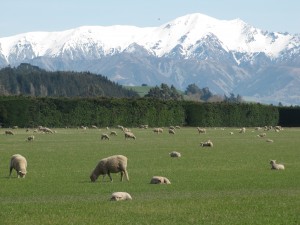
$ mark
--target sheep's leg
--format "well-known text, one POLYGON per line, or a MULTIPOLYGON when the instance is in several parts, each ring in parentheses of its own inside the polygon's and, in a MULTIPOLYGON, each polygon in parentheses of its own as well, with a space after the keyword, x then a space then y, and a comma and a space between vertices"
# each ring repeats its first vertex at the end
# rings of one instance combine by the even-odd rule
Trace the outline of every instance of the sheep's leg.
POLYGON ((11 172, 12 174, 13 167, 10 167, 10 172, 9 177, 11 177, 11 172))
POLYGON ((121 171, 121 181, 123 181, 123 171, 121 171))
POLYGON ((111 183, 113 180, 109 172, 108 171, 108 176, 109 176, 111 183))
POLYGON ((125 178, 126 176, 127 181, 129 181, 129 178, 127 170, 125 170, 124 172, 125 174, 125 178))

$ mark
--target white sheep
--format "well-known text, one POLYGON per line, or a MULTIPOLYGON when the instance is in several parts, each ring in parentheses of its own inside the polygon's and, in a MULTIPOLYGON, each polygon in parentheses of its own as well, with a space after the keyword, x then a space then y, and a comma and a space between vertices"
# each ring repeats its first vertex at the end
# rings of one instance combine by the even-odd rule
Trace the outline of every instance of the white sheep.
POLYGON ((163 133, 163 128, 155 128, 154 127, 153 132, 158 134, 160 133, 163 133))
POLYGON ((15 169, 17 172, 17 177, 25 178, 25 177, 27 173, 27 162, 26 158, 19 154, 15 154, 11 157, 10 166, 10 172, 9 176, 10 178, 13 169, 15 169))
POLYGON ((168 154, 172 157, 181 157, 181 153, 180 153, 176 151, 172 151, 172 152, 168 154))
POLYGON ((277 165, 276 160, 271 160, 270 163, 272 167, 271 168, 271 169, 278 170, 284 170, 285 168, 283 164, 278 164, 277 165))
POLYGON ((102 182, 107 174, 109 177, 112 182, 113 180, 111 176, 110 173, 116 173, 120 172, 121 174, 121 180, 122 182, 123 178, 124 173, 128 182, 129 181, 129 177, 127 171, 127 157, 122 155, 115 155, 100 160, 95 168, 92 172, 90 176, 91 181, 94 182, 96 181, 99 176, 99 175, 103 175, 103 177, 102 182))
POLYGON ((198 132, 199 134, 202 133, 206 133, 206 129, 204 128, 197 127, 198 132))
POLYGON ((262 133, 258 135, 257 136, 257 137, 261 137, 262 138, 266 136, 266 133, 262 133))
POLYGON ((232 135, 235 133, 233 132, 228 133, 231 135, 232 135))
POLYGON ((135 135, 131 132, 125 132, 124 135, 125 135, 125 139, 126 139, 130 138, 135 140, 136 139, 135 135))
POLYGON ((160 176, 153 176, 150 182, 150 184, 171 184, 171 183, 168 178, 160 176))
POLYGON ((272 143, 275 142, 271 139, 267 139, 266 142, 272 143))
POLYGON ((110 139, 108 135, 104 133, 105 134, 101 134, 101 140, 109 140, 110 139))
POLYGON ((213 144, 211 140, 209 140, 205 142, 201 142, 200 145, 203 147, 213 147, 213 144))
POLYGON ((244 127, 240 129, 239 133, 245 133, 246 132, 246 128, 244 127))
POLYGON ((175 130, 173 129, 169 129, 169 134, 175 134, 175 130))
POLYGON ((181 129, 181 127, 179 126, 175 126, 176 129, 181 129))
POLYGON ((94 129, 98 129, 99 128, 95 125, 90 126, 94 129))
POLYGON ((112 201, 117 201, 128 200, 132 200, 132 198, 130 194, 126 192, 115 192, 113 193, 112 194, 112 195, 110 199, 112 201))
POLYGON ((115 131, 111 131, 110 134, 110 136, 117 136, 117 132, 115 131))
POLYGON ((14 135, 14 132, 10 130, 6 130, 5 133, 7 135, 14 135))
POLYGON ((35 139, 34 135, 29 136, 27 137, 27 141, 34 141, 34 137, 35 139))

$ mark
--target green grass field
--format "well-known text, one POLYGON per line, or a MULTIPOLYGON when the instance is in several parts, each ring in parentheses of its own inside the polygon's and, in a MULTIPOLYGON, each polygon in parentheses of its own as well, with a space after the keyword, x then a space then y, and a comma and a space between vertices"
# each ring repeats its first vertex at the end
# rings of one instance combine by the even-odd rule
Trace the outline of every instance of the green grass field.
POLYGON ((24 129, 13 130, 17 133, 12 136, 4 135, 4 129, 0 129, 0 224, 8 225, 13 224, 31 225, 36 224, 125 224, 131 225, 156 224, 232 224, 291 225, 300 224, 300 129, 292 128, 279 132, 269 131, 266 138, 259 138, 255 135, 261 133, 248 127, 246 134, 239 134, 235 128, 217 129, 208 129, 206 134, 198 134, 196 128, 182 128, 174 135, 169 135, 166 128, 163 134, 154 134, 151 129, 145 130, 132 128, 137 140, 125 140, 120 130, 115 129, 119 134, 108 141, 100 141, 100 133, 108 133, 105 129, 98 130, 56 129, 56 134, 34 134, 36 139, 32 142, 24 141, 32 132, 26 133, 24 129), (90 182, 89 175, 100 159, 115 154, 122 154, 128 156, 128 170, 130 181, 120 182, 120 174, 112 174, 114 181, 110 182, 107 176, 104 183, 101 176, 94 184, 90 182), (28 173, 25 179, 17 179, 15 170, 8 179, 10 156, 17 153, 24 155, 28 162, 28 173), (109 201, 111 193, 117 191, 126 191, 133 197, 132 201, 115 202, 109 201), (172 185, 150 185, 150 178, 155 175, 165 176, 171 180, 172 185), (273 158, 287 167, 284 171, 272 171, 269 162, 273 158), (203 148, 198 144, 209 139, 214 143, 214 148, 203 148), (170 158, 168 153, 175 150, 181 152, 182 158, 170 158), (267 138, 273 139, 275 143, 266 143, 267 138), (235 135, 229 135, 230 130, 235 135))

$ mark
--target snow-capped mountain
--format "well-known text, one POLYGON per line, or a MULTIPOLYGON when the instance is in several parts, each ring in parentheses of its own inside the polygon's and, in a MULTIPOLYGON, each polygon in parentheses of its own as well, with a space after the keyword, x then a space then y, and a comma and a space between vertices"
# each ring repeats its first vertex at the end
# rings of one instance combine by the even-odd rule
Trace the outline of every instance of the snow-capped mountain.
POLYGON ((142 28, 131 26, 86 26, 59 32, 36 32, 21 34, 10 37, 0 38, 0 68, 9 65, 16 66, 22 62, 26 62, 50 70, 90 71, 104 75, 110 79, 125 85, 140 85, 144 83, 151 85, 158 85, 162 83, 172 84, 177 87, 184 90, 189 84, 195 83, 200 87, 209 87, 212 92, 223 94, 234 93, 269 103, 300 104, 300 34, 294 35, 283 33, 263 31, 248 24, 239 19, 231 20, 220 20, 201 14, 197 13, 180 17, 158 27, 150 27, 142 28))

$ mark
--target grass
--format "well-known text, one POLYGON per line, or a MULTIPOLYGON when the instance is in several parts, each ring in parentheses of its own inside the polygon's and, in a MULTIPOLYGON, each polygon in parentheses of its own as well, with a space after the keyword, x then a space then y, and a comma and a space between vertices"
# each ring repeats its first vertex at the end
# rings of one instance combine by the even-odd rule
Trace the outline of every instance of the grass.
POLYGON ((16 224, 138 224, 252 224, 285 224, 289 225, 300 224, 300 164, 299 160, 300 132, 299 128, 287 129, 279 133, 269 131, 266 138, 274 139, 274 143, 267 143, 264 138, 255 137, 259 132, 249 128, 246 134, 239 134, 234 128, 220 129, 208 129, 207 134, 197 134, 196 128, 185 128, 178 130, 175 135, 170 135, 165 132, 159 135, 154 134, 151 129, 145 130, 134 128, 133 131, 138 140, 126 140, 119 130, 117 137, 111 137, 111 141, 100 141, 100 134, 106 130, 97 130, 57 129, 57 134, 35 134, 35 141, 31 142, 24 141, 29 134, 19 128, 14 136, 4 136, 4 129, 0 130, 0 223, 5 225, 16 224), (119 182, 120 174, 111 174, 114 180, 111 184, 107 176, 105 182, 101 182, 101 176, 96 183, 91 183, 89 179, 90 173, 100 159, 115 154, 122 154, 128 157, 129 182, 119 182), (10 156, 16 153, 24 155, 28 161, 28 173, 25 179, 17 179, 15 170, 10 178, 8 178, 10 156), (126 191, 132 195, 133 201, 117 202, 108 201, 113 191, 126 191), (161 175, 170 178, 172 185, 149 185, 152 175, 161 175), (271 171, 269 163, 272 158, 286 165, 286 171, 271 171), (199 142, 211 139, 214 144, 213 149, 200 147, 199 142), (168 153, 174 150, 181 152, 183 157, 177 159, 170 158, 168 153), (234 131, 235 135, 229 135, 229 131, 234 131))

